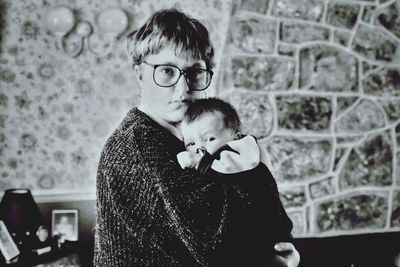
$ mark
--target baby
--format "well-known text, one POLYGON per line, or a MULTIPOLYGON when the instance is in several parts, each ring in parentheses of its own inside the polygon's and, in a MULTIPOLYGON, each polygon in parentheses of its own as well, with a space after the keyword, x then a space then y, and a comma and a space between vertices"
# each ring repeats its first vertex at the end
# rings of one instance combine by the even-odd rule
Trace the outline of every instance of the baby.
MULTIPOLYGON (((265 164, 261 163, 253 170, 239 173, 227 174, 218 174, 221 179, 215 182, 222 183, 229 200, 233 203, 241 203, 241 210, 234 210, 227 207, 227 220, 231 220, 230 229, 224 229, 226 235, 219 250, 232 260, 232 266, 241 266, 238 261, 243 261, 244 266, 255 266, 260 265, 274 253, 273 247, 276 242, 288 241, 292 239, 291 233, 292 223, 287 215, 279 198, 279 194, 275 180, 265 164), (237 258, 233 257, 236 252, 237 258)), ((254 137, 248 136, 241 138, 240 129, 241 123, 236 110, 228 103, 216 98, 209 98, 197 100, 189 104, 181 125, 181 130, 186 150, 177 155, 178 161, 182 168, 195 168, 202 173, 215 172, 211 167, 214 161, 219 158, 220 153, 225 150, 235 151, 227 144, 232 141, 248 143, 255 142, 254 137)))
POLYGON ((181 131, 187 151, 178 154, 178 160, 182 168, 198 168, 200 161, 207 152, 209 156, 213 154, 223 147, 230 141, 236 140, 240 138, 240 121, 237 113, 233 107, 228 103, 216 98, 211 98, 207 99, 201 99, 191 103, 189 106, 181 125, 181 131))

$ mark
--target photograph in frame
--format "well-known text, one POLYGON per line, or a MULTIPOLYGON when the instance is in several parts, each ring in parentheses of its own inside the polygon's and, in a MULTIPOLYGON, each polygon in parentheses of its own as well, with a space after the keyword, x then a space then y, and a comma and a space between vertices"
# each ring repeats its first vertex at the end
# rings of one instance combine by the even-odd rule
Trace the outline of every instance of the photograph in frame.
POLYGON ((10 262, 18 256, 19 256, 20 252, 17 246, 11 236, 6 226, 2 220, 0 220, 0 249, 3 256, 6 261, 6 262, 10 262))
POLYGON ((77 209, 65 209, 61 210, 52 210, 52 217, 51 232, 52 236, 60 236, 63 240, 74 241, 78 241, 78 226, 79 214, 77 209))

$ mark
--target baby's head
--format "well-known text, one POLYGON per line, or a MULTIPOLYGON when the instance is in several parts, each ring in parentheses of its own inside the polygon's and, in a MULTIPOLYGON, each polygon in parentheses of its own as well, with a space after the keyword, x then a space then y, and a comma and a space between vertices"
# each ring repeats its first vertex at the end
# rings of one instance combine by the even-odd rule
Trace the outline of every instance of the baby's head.
POLYGON ((199 99, 189 104, 183 120, 181 124, 181 129, 186 149, 191 152, 199 152, 199 150, 205 150, 209 153, 212 154, 228 142, 237 139, 240 134, 240 122, 239 117, 235 109, 228 103, 216 98, 209 98, 207 99, 199 99))

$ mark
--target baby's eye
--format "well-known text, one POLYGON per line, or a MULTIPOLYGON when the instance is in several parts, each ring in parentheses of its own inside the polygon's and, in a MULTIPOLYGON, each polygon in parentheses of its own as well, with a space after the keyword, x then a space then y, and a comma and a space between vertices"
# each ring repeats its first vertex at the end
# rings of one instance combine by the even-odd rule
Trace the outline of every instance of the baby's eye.
POLYGON ((187 144, 186 147, 190 147, 195 145, 195 143, 193 142, 191 142, 187 144))
POLYGON ((214 141, 215 139, 215 137, 209 137, 208 136, 207 141, 214 141))

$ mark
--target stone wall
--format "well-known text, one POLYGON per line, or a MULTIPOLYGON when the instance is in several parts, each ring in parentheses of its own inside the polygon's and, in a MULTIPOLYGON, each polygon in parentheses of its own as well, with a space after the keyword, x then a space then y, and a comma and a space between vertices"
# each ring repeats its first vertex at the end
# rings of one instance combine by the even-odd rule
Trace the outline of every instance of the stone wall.
MULTIPOLYGON (((51 195, 60 196, 93 196, 98 157, 105 140, 130 108, 138 103, 137 84, 126 59, 124 35, 138 26, 155 10, 175 6, 201 20, 210 30, 217 57, 216 74, 208 95, 216 94, 232 102, 239 110, 244 126, 244 131, 255 135, 270 154, 274 173, 278 182, 282 199, 295 225, 294 236, 321 236, 364 232, 400 230, 400 75, 399 71, 400 45, 400 5, 398 1, 368 0, 361 1, 305 0, 210 0, 206 1, 184 0, 130 0, 48 1, 44 0, 20 1, 5 0, 0 3, 1 22, 0 61, 0 192, 9 187, 29 187, 36 197, 51 195), (129 17, 129 27, 118 40, 112 53, 105 56, 96 56, 85 47, 82 54, 74 58, 63 53, 57 45, 57 38, 47 30, 43 20, 50 8, 62 4, 73 8, 77 21, 89 21, 93 26, 93 44, 98 49, 107 46, 108 41, 99 30, 96 21, 101 11, 114 6, 122 8, 129 17)), ((76 28, 64 40, 72 48, 77 45, 76 28)))
POLYGON ((282 200, 295 225, 294 236, 322 236, 365 232, 399 230, 400 220, 400 1, 277 0, 271 1, 241 0, 234 3, 221 69, 222 73, 218 88, 218 95, 228 100, 239 109, 245 132, 255 135, 271 156, 272 168, 278 182, 282 200))

